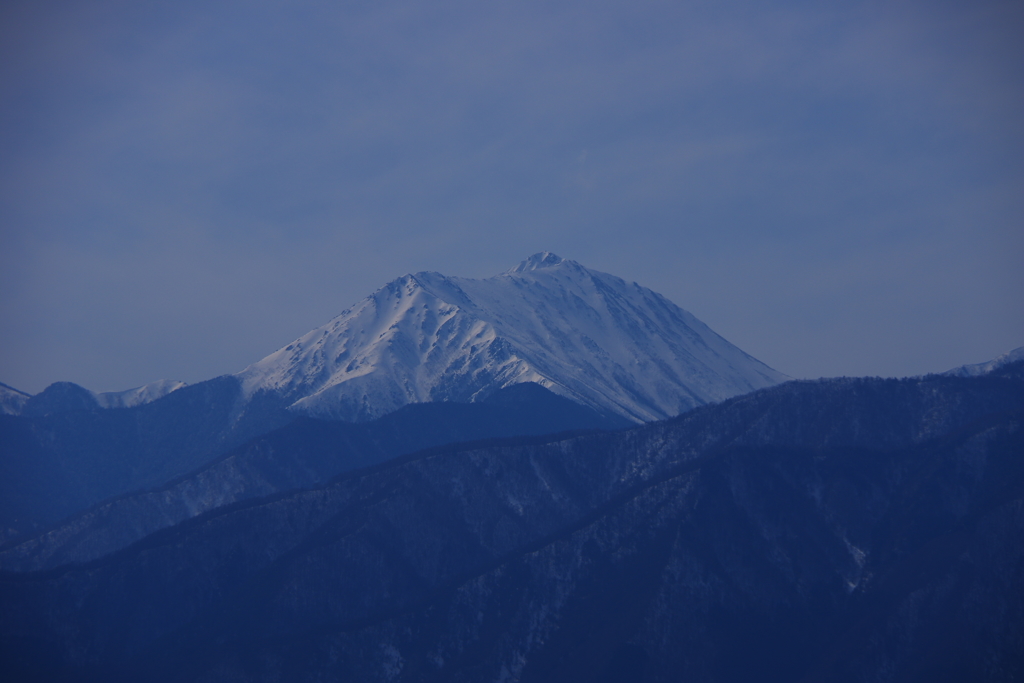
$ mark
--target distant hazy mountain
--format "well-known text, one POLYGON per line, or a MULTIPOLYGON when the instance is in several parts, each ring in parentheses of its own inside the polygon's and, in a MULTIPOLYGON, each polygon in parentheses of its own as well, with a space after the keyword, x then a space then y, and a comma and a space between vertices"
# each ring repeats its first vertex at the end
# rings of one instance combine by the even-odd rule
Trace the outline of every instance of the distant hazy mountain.
MULTIPOLYGON (((0 679, 51 681, 364 681, 368 683, 509 681, 565 683, 807 681, 840 682, 1020 681, 1024 669, 1024 362, 978 377, 933 376, 900 380, 850 379, 790 382, 625 431, 436 449, 347 474, 324 486, 219 507, 93 562, 28 573, 0 573, 0 679)), ((334 447, 332 439, 311 439, 305 459, 334 447)))
POLYGON ((943 373, 952 376, 967 377, 978 376, 990 373, 1000 368, 1009 364, 1024 360, 1024 347, 1018 347, 990 361, 974 364, 963 365, 943 373))
MULTIPOLYGON (((532 382, 604 414, 639 422, 671 417, 691 408, 779 383, 789 378, 733 346, 688 312, 648 289, 543 251, 492 279, 475 280, 425 272, 399 277, 331 321, 235 375, 242 382, 242 401, 285 408, 296 414, 352 421, 374 419, 408 404, 439 401, 474 402, 510 385, 532 382)), ((162 380, 123 392, 95 393, 67 382, 59 382, 33 397, 8 387, 0 387, 0 411, 9 414, 43 415, 82 409, 132 407, 151 402, 186 386, 181 382, 162 380)))
POLYGON ((686 311, 651 290, 545 252, 533 256, 506 273, 481 281, 426 272, 395 279, 348 311, 239 373, 245 395, 268 394, 279 397, 294 411, 309 415, 354 420, 370 419, 411 403, 434 401, 475 401, 504 386, 533 381, 559 394, 600 411, 639 422, 669 417, 691 408, 779 383, 788 378, 734 347, 686 311))
POLYGON ((95 394, 99 405, 104 408, 117 408, 132 407, 151 402, 181 388, 187 386, 185 382, 165 379, 149 383, 137 388, 116 392, 103 392, 95 394))
POLYGON ((185 382, 169 380, 159 380, 136 388, 115 392, 93 392, 72 382, 56 382, 34 396, 0 383, 0 414, 15 415, 31 415, 38 416, 77 410, 100 408, 124 408, 133 407, 149 403, 186 386, 185 382))

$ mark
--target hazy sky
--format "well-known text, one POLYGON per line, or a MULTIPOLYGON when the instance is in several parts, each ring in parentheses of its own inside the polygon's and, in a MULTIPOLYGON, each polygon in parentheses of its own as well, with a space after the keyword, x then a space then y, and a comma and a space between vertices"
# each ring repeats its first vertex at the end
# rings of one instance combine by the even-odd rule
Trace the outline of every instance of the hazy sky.
POLYGON ((164 377, 192 382, 241 369, 320 324, 394 277, 421 270, 484 278, 510 268, 533 252, 548 250, 661 291, 749 353, 791 376, 917 374, 989 359, 1024 342, 1024 2, 688 2, 232 2, 86 2, 9 0, 0 14, 0 380, 32 393, 63 379, 100 391, 123 389, 164 377))

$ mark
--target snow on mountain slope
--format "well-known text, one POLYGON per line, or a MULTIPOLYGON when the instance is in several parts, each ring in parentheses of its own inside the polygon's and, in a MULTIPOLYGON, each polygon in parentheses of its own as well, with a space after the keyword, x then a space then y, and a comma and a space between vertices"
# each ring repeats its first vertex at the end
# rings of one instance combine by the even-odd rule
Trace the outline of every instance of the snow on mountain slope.
POLYGON ((126 408, 152 402, 187 385, 186 383, 181 381, 163 379, 136 388, 118 392, 111 392, 93 393, 101 408, 126 408))
POLYGON ((965 377, 981 376, 989 373, 1007 364, 1019 361, 1024 359, 1024 347, 1018 347, 990 361, 976 364, 963 365, 945 372, 941 374, 952 376, 965 377))
POLYGON ((0 382, 0 414, 5 414, 16 415, 20 414, 25 404, 32 396, 0 382))
POLYGON ((152 402, 187 385, 183 382, 172 380, 159 380, 136 388, 118 392, 107 392, 97 393, 68 382, 58 382, 50 385, 42 392, 34 396, 0 383, 0 414, 20 415, 25 412, 41 414, 86 408, 128 408, 152 402), (65 395, 70 387, 72 398, 69 404, 65 395))
POLYGON ((739 350, 686 311, 651 290, 545 252, 533 256, 508 272, 481 281, 425 272, 396 279, 339 316, 237 374, 248 398, 265 391, 281 397, 293 410, 310 415, 355 420, 370 419, 416 401, 475 401, 504 386, 534 381, 557 393, 599 410, 639 421, 665 418, 700 405, 776 384, 789 378, 739 350))

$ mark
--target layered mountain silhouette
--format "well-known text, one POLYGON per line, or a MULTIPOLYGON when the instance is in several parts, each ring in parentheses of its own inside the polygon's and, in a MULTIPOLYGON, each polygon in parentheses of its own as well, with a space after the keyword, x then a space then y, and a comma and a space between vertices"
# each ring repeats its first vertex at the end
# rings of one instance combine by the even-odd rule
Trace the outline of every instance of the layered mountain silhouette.
MULTIPOLYGON (((163 380, 123 392, 96 393, 69 382, 57 382, 33 397, 3 385, 0 399, 0 477, 0 542, 22 540, 109 498, 162 487, 223 457, 226 452, 303 416, 357 422, 372 421, 413 403, 480 403, 510 387, 535 384, 592 412, 588 420, 545 421, 544 430, 561 431, 602 424, 611 429, 626 423, 667 417, 692 407, 777 383, 786 378, 725 341, 693 316, 652 291, 544 252, 493 278, 474 280, 421 272, 392 281, 345 313, 242 371, 193 385, 163 380)), ((537 426, 517 431, 450 430, 452 440, 539 433, 537 426)), ((355 463, 398 453, 386 448, 350 458, 355 463)))
POLYGON ((240 372, 188 386, 166 381, 103 395, 63 381, 34 396, 0 384, 0 679, 16 681, 271 681, 275 680, 652 682, 697 681, 1020 681, 1024 676, 1024 364, 1020 348, 993 361, 920 378, 792 381, 729 344, 691 315, 652 291, 545 252, 496 277, 477 281, 422 272, 395 280, 333 320, 240 372))
POLYGON ((223 505, 280 492, 322 484, 338 474, 427 448, 453 443, 516 436, 625 427, 629 422, 606 417, 534 384, 519 384, 497 391, 481 402, 470 404, 444 402, 409 405, 376 420, 356 424, 299 417, 284 426, 229 450, 208 464, 159 486, 112 497, 69 517, 36 536, 14 540, 0 546, 0 569, 23 571, 52 568, 70 562, 82 562, 100 557, 130 544, 151 533, 223 505))
POLYGON ((895 681, 1015 680, 1024 673, 1024 543, 1024 364, 1016 362, 983 376, 791 382, 625 431, 438 448, 342 475, 326 485, 219 507, 91 562, 38 572, 0 573, 0 654, 7 676, 53 680, 647 681, 895 681))

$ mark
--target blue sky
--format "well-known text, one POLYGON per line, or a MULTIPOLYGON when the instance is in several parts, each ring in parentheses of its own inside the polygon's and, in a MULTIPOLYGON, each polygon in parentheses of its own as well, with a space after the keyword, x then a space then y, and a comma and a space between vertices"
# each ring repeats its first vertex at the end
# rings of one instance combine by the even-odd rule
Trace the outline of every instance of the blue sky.
POLYGON ((470 277, 492 276, 545 249, 658 290, 748 352, 793 377, 917 374, 988 359, 1024 343, 1024 54, 1024 9, 1019 2, 315 2, 12 2, 0 8, 0 381, 31 392, 63 379, 100 391, 123 389, 164 377, 192 382, 241 369, 328 319, 394 277, 423 269, 470 277))

